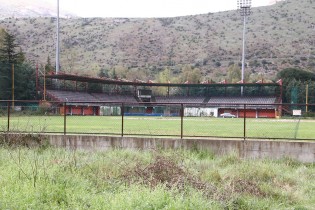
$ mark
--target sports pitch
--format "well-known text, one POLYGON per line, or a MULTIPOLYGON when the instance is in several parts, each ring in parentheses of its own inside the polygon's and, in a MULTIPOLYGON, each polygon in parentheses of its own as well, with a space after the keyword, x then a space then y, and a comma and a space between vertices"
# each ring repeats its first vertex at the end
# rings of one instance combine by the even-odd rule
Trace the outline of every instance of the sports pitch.
MULTIPOLYGON (((180 117, 145 117, 125 116, 122 120, 122 116, 66 116, 66 118, 63 116, 10 116, 9 129, 11 131, 43 133, 47 132, 52 133, 75 133, 96 134, 125 135, 165 136, 181 136, 181 129, 183 133, 183 137, 233 137, 244 138, 244 129, 246 138, 276 138, 299 139, 315 139, 315 120, 303 119, 259 119, 247 118, 245 126, 243 118, 235 118, 231 119, 223 118, 195 117, 183 117, 183 124, 180 117)), ((1 131, 7 131, 8 127, 8 118, 4 116, 0 118, 0 125, 1 131)))

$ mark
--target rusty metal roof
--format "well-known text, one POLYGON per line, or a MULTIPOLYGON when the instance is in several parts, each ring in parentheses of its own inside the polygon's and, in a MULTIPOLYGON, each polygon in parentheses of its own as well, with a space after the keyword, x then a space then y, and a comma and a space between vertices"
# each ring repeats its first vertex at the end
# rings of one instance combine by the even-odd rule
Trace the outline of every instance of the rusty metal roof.
POLYGON ((151 81, 146 82, 144 81, 137 80, 133 81, 129 81, 124 79, 116 79, 104 78, 94 77, 82 76, 71 74, 59 73, 61 74, 49 74, 45 75, 46 78, 75 81, 82 82, 92 83, 109 84, 121 85, 140 86, 154 86, 175 87, 208 87, 219 86, 224 87, 232 86, 236 87, 245 86, 280 86, 280 84, 276 83, 213 83, 209 82, 203 83, 155 83, 151 81))

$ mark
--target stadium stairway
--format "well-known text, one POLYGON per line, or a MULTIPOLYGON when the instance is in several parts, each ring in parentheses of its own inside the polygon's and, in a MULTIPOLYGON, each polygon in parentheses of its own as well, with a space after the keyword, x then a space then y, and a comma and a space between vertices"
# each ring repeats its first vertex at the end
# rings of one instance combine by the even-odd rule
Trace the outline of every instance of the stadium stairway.
POLYGON ((151 96, 151 102, 156 102, 156 100, 155 96, 151 96))
POLYGON ((204 105, 208 103, 211 97, 207 97, 203 100, 202 104, 204 104, 204 105))
POLYGON ((286 113, 290 115, 292 114, 292 111, 291 111, 289 106, 285 105, 283 106, 282 107, 282 112, 286 113))
POLYGON ((141 100, 136 96, 134 96, 134 97, 137 102, 141 102, 141 100))

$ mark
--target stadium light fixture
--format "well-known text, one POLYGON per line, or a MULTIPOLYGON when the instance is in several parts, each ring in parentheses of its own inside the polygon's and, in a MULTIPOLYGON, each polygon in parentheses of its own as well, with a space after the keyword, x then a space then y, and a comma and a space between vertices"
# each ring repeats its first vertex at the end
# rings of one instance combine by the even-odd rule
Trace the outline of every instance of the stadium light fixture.
MULTIPOLYGON (((246 22, 247 18, 251 13, 251 0, 237 0, 237 9, 239 10, 240 14, 243 18, 243 39, 242 56, 242 70, 241 78, 242 84, 244 81, 245 61, 245 42, 246 26, 246 22)), ((244 93, 243 86, 241 88, 241 95, 243 96, 244 93)))

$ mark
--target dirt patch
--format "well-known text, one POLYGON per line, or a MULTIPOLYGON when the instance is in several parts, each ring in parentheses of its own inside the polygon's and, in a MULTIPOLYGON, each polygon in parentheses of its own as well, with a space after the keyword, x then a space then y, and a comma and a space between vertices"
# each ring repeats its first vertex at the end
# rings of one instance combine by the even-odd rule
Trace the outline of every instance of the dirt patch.
POLYGON ((180 190, 184 190, 186 185, 188 185, 196 189, 201 190, 205 192, 213 191, 215 187, 207 183, 203 182, 197 177, 194 176, 190 173, 183 167, 178 165, 175 161, 169 158, 159 155, 155 157, 153 162, 145 166, 138 164, 133 168, 127 171, 123 175, 123 179, 130 183, 135 182, 141 183, 153 188, 160 184, 164 185, 168 188, 176 188, 180 190))
POLYGON ((5 133, 0 135, 0 145, 2 145, 12 147, 16 147, 20 146, 27 147, 40 147, 44 145, 47 145, 48 143, 47 139, 44 136, 40 135, 27 134, 19 133, 5 133))
POLYGON ((239 195, 248 195, 258 197, 265 197, 269 195, 260 188, 258 181, 238 178, 227 179, 223 180, 218 184, 202 181, 201 178, 195 175, 183 166, 180 161, 176 161, 176 158, 162 156, 161 154, 158 154, 151 163, 145 165, 139 161, 135 166, 125 171, 121 178, 127 182, 128 184, 137 183, 143 184, 151 188, 155 188, 156 186, 163 185, 170 189, 177 189, 181 192, 186 192, 188 186, 202 192, 204 196, 223 203, 232 200, 239 195))
POLYGON ((258 184, 253 181, 240 179, 237 179, 232 182, 234 186, 235 192, 242 194, 247 194, 259 197, 265 197, 266 195, 266 193, 260 190, 258 184))
POLYGON ((233 195, 240 194, 245 194, 258 197, 266 197, 267 195, 266 193, 261 190, 258 184, 254 181, 244 179, 236 178, 238 179, 226 180, 225 182, 226 184, 222 192, 218 194, 218 196, 217 200, 219 200, 224 201, 232 199, 233 195))

